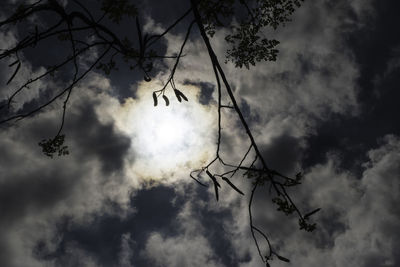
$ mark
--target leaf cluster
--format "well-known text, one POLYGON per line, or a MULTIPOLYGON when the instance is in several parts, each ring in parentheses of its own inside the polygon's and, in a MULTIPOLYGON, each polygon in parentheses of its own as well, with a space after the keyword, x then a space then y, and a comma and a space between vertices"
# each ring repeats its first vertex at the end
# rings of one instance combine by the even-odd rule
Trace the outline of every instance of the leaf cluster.
POLYGON ((240 0, 236 1, 230 0, 224 0, 220 1, 214 0, 206 0, 200 2, 199 7, 207 34, 212 38, 217 28, 226 26, 230 28, 230 32, 224 39, 230 44, 230 48, 226 51, 226 63, 230 61, 234 63, 236 67, 242 68, 243 66, 249 69, 250 65, 255 66, 256 62, 265 61, 275 61, 277 57, 278 51, 276 47, 279 43, 277 40, 264 38, 263 34, 266 27, 270 27, 275 30, 280 25, 284 25, 290 20, 290 16, 301 4, 302 0, 248 0, 250 1, 240 0), (228 18, 228 21, 224 23, 228 18))
POLYGON ((269 40, 265 38, 261 38, 257 33, 257 30, 251 27, 240 27, 234 35, 228 35, 225 39, 228 43, 232 44, 232 48, 227 50, 226 58, 226 62, 230 61, 234 62, 235 66, 241 68, 244 66, 248 69, 250 68, 250 65, 255 66, 256 62, 265 61, 276 61, 278 50, 276 47, 280 42, 276 40, 269 40))
POLYGON ((272 199, 272 202, 276 204, 278 206, 277 210, 285 213, 285 215, 289 215, 293 213, 296 210, 294 205, 288 202, 286 199, 278 197, 276 197, 272 199))
POLYGON ((133 17, 137 16, 138 12, 138 10, 135 5, 131 4, 129 0, 103 0, 101 4, 102 4, 101 9, 103 11, 107 14, 109 19, 113 22, 117 24, 119 24, 123 17, 124 16, 133 17))
POLYGON ((54 155, 60 156, 69 154, 65 141, 65 135, 61 134, 64 124, 67 105, 74 87, 90 72, 97 68, 107 75, 117 68, 122 59, 131 70, 136 69, 143 73, 145 82, 156 76, 152 72, 154 60, 170 59, 175 60, 168 79, 162 88, 153 92, 154 106, 158 105, 161 97, 167 107, 170 103, 166 90, 169 85, 179 102, 188 101, 187 97, 175 84, 175 75, 186 44, 190 37, 193 26, 197 26, 206 47, 216 79, 218 108, 218 132, 215 158, 204 167, 191 173, 190 177, 203 186, 201 173, 207 175, 214 187, 216 200, 219 200, 219 190, 225 183, 238 193, 244 195, 233 180, 240 172, 252 180, 253 184, 248 206, 251 233, 261 258, 267 265, 274 255, 281 261, 290 262, 275 252, 266 234, 253 223, 251 208, 253 197, 258 186, 269 186, 277 196, 271 199, 277 206, 278 210, 288 215, 294 213, 298 214, 300 229, 307 231, 313 231, 317 225, 309 222, 309 217, 320 210, 317 209, 305 215, 298 209, 285 189, 301 184, 302 174, 298 173, 293 179, 269 169, 267 165, 236 99, 233 91, 210 42, 209 37, 213 37, 219 28, 223 28, 229 32, 225 39, 230 47, 226 51, 225 62, 232 61, 238 68, 254 66, 262 60, 276 61, 278 41, 263 36, 267 27, 275 29, 289 21, 289 17, 300 4, 302 0, 190 0, 191 5, 184 14, 174 20, 162 33, 154 34, 148 32, 141 26, 137 7, 128 0, 98 0, 103 14, 95 19, 94 13, 84 6, 84 1, 70 0, 71 8, 66 9, 55 0, 40 1, 18 7, 14 15, 0 22, 0 27, 22 22, 29 23, 29 17, 38 14, 52 14, 57 18, 50 26, 34 25, 34 31, 27 31, 16 45, 0 51, 0 60, 12 56, 16 59, 9 65, 12 74, 7 83, 11 82, 17 75, 23 61, 18 57, 28 48, 54 37, 68 45, 70 55, 64 55, 63 60, 59 62, 46 62, 48 67, 44 72, 29 79, 14 91, 7 101, 9 110, 15 97, 37 81, 61 72, 68 77, 66 85, 57 91, 51 99, 24 113, 18 113, 0 120, 0 124, 32 116, 58 99, 63 99, 61 123, 58 132, 54 138, 42 140, 39 144, 44 154, 52 159, 54 155), (239 162, 230 163, 220 152, 220 146, 223 141, 222 130, 222 108, 235 112, 246 132, 250 143, 249 148, 239 162), (164 37, 180 23, 187 23, 189 21, 184 39, 181 44, 179 52, 173 54, 160 56, 154 48, 164 41, 164 37), (119 25, 124 17, 135 17, 136 27, 133 31, 133 38, 121 35, 110 26, 111 22, 119 25), (258 243, 260 235, 269 246, 269 254, 264 258, 258 243), (88 58, 88 65, 79 64, 79 58, 88 58), (106 17, 111 21, 103 23, 106 17), (198 172, 196 178, 191 174, 198 172), (93 58, 93 50, 97 56, 93 58), (229 99, 229 103, 225 103, 225 99, 229 99))
POLYGON ((105 63, 101 62, 98 64, 96 68, 99 69, 100 69, 107 75, 109 75, 110 74, 112 70, 118 70, 117 66, 116 68, 116 63, 112 58, 107 62, 105 63))
POLYGON ((304 230, 308 232, 313 232, 316 228, 316 223, 311 223, 309 218, 320 210, 320 208, 314 210, 304 215, 298 209, 295 204, 290 197, 285 188, 300 185, 304 177, 302 173, 300 172, 295 175, 294 179, 285 176, 273 170, 263 171, 258 170, 250 170, 245 173, 248 179, 252 179, 254 186, 262 186, 269 182, 275 189, 277 196, 272 198, 272 202, 277 205, 277 211, 281 211, 287 216, 297 212, 299 222, 299 226, 300 230, 304 230), (283 182, 279 181, 283 179, 283 182))
POLYGON ((62 156, 70 154, 69 153, 68 148, 69 147, 64 145, 65 136, 64 134, 60 134, 50 139, 44 139, 40 142, 37 144, 42 148, 42 152, 47 156, 51 158, 53 158, 54 154, 58 154, 58 156, 62 156))
POLYGON ((206 33, 211 37, 213 37, 215 33, 217 28, 225 26, 224 19, 231 18, 234 14, 234 6, 235 0, 204 0, 199 2, 198 7, 200 14, 201 12, 202 20, 206 33))

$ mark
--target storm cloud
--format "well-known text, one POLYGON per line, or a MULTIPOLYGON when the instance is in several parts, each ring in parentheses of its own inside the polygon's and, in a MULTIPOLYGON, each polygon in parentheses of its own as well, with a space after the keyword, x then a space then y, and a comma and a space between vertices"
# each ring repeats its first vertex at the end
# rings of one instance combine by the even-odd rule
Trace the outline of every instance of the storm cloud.
MULTIPOLYGON (((0 126, 0 265, 8 267, 77 266, 115 267, 162 266, 262 266, 249 226, 248 203, 252 185, 240 172, 231 181, 246 194, 242 196, 223 183, 217 203, 212 183, 207 189, 190 179, 189 172, 214 157, 216 145, 216 82, 205 47, 196 32, 188 41, 175 77, 177 86, 188 96, 189 102, 180 103, 174 100, 172 92, 166 91, 171 100, 170 109, 186 118, 191 118, 189 136, 193 139, 181 142, 195 157, 166 148, 148 161, 150 153, 139 135, 152 135, 137 119, 143 117, 148 109, 155 109, 150 93, 167 79, 174 62, 166 60, 155 66, 158 72, 151 83, 138 82, 141 76, 123 71, 106 76, 95 70, 75 87, 67 111, 64 129, 69 155, 51 158, 43 154, 37 142, 53 137, 60 124, 62 101, 54 103, 38 114, 15 123, 0 126), (162 170, 166 165, 174 167, 170 170, 162 170)), ((230 62, 223 67, 268 165, 289 175, 302 172, 305 178, 302 184, 291 192, 304 213, 316 208, 322 208, 314 217, 318 228, 312 233, 300 232, 296 218, 276 212, 268 186, 257 189, 252 207, 254 223, 267 234, 279 254, 291 259, 291 264, 273 259, 272 266, 352 266, 359 267, 400 265, 398 226, 400 222, 399 198, 400 184, 400 130, 397 117, 399 113, 399 57, 400 37, 389 30, 399 23, 396 1, 324 1, 306 1, 286 27, 264 33, 280 40, 278 61, 274 62, 261 62, 249 70, 235 68, 230 62)), ((235 114, 229 110, 222 112, 223 140, 220 153, 233 161, 239 160, 250 144, 235 114)), ((10 75, 7 62, 0 62, 0 101, 5 104, 14 87, 45 69, 30 55, 20 55, 28 60, 12 83, 5 85, 10 75)), ((49 92, 60 84, 45 80, 33 86, 18 98, 11 112, 26 109, 50 96, 49 92)), ((147 12, 144 29, 160 33, 170 19, 164 13, 179 14, 185 11, 185 4, 176 9, 170 4, 156 6, 147 12)), ((178 29, 165 37, 165 46, 158 48, 167 55, 177 52, 183 39, 183 29, 178 29)), ((211 41, 222 63, 227 48, 223 32, 217 32, 211 41)), ((18 35, 16 29, 0 33, 1 48, 16 42, 18 35)), ((265 251, 266 245, 260 238, 260 246, 265 251)))

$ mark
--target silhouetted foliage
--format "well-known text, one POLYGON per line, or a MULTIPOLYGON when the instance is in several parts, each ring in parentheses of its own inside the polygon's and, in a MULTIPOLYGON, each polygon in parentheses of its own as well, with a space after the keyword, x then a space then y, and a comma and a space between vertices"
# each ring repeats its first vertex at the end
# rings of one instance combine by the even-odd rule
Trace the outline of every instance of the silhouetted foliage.
POLYGON ((273 61, 277 60, 279 41, 264 36, 265 29, 270 28, 274 30, 290 21, 290 16, 301 4, 301 0, 190 0, 188 10, 175 19, 159 34, 145 33, 140 21, 144 11, 138 9, 133 1, 125 0, 102 0, 99 4, 99 10, 90 10, 82 1, 72 0, 66 7, 55 0, 39 0, 33 3, 27 3, 7 7, 12 12, 9 17, 0 22, 0 30, 16 29, 20 25, 29 25, 34 16, 46 17, 51 16, 52 20, 44 26, 38 25, 18 28, 20 32, 18 42, 0 51, 0 60, 9 60, 10 76, 6 84, 11 83, 18 75, 24 61, 22 56, 25 51, 39 46, 51 39, 55 47, 68 45, 69 52, 60 63, 49 57, 46 71, 27 80, 12 93, 7 100, 2 101, 0 120, 0 124, 6 124, 35 115, 59 99, 63 99, 61 122, 55 137, 39 142, 44 154, 50 157, 69 154, 64 142, 65 136, 62 132, 69 100, 74 88, 89 72, 98 70, 107 75, 121 68, 117 62, 121 62, 131 70, 141 72, 145 81, 150 81, 155 74, 154 63, 161 60, 175 60, 165 85, 151 94, 156 107, 160 96, 168 107, 170 101, 166 93, 168 86, 172 87, 173 93, 179 102, 188 100, 184 93, 175 86, 174 76, 186 44, 195 25, 199 31, 210 58, 210 64, 215 74, 218 99, 218 142, 214 159, 201 169, 193 171, 190 176, 202 186, 209 186, 203 181, 205 173, 214 186, 216 200, 219 200, 219 190, 224 182, 237 193, 245 195, 230 179, 238 173, 244 174, 253 184, 248 207, 251 233, 261 259, 269 266, 269 262, 275 255, 280 261, 289 262, 287 258, 277 254, 265 233, 254 225, 252 214, 253 198, 257 188, 262 186, 270 189, 272 201, 276 204, 277 210, 289 215, 294 213, 298 216, 299 228, 308 231, 313 231, 316 226, 309 220, 319 209, 314 210, 304 215, 291 198, 286 189, 301 184, 303 178, 301 173, 291 178, 269 168, 261 154, 247 122, 238 105, 232 89, 209 40, 222 28, 229 33, 224 37, 229 46, 224 57, 225 63, 232 62, 236 67, 249 69, 261 61, 273 61), (250 146, 238 163, 230 164, 220 155, 220 146, 222 141, 221 109, 229 109, 235 112, 247 134, 250 146), (13 107, 15 97, 40 80, 60 78, 60 72, 64 77, 68 74, 68 82, 62 89, 54 89, 50 98, 45 100, 28 110, 20 110, 13 107), (160 55, 156 47, 164 42, 164 37, 172 31, 179 24, 184 24, 186 29, 185 37, 178 52, 172 55, 160 55), (114 29, 125 19, 130 20, 135 37, 121 36, 114 29), (268 246, 268 251, 262 253, 256 233, 264 239, 268 246), (216 165, 224 168, 225 172, 216 174, 214 170, 216 165), (229 97, 230 105, 222 103, 222 95, 229 97), (78 58, 87 58, 87 64, 78 64, 78 58), (250 163, 246 163, 250 154, 256 155, 250 163), (69 68, 74 71, 65 71, 69 68))
POLYGON ((54 138, 46 140, 42 140, 39 144, 42 148, 43 153, 47 156, 53 158, 53 155, 57 152, 58 156, 65 155, 69 155, 68 146, 63 146, 64 142, 65 136, 64 134, 59 134, 54 138))

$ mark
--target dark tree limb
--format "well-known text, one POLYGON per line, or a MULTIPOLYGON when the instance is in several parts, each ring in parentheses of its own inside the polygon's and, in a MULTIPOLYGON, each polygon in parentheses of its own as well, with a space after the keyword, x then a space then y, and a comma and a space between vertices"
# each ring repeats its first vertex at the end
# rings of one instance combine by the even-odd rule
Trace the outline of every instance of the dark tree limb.
MULTIPOLYGON (((149 35, 142 29, 138 15, 136 16, 137 48, 126 38, 122 39, 109 27, 102 23, 109 11, 108 9, 96 20, 88 8, 79 0, 71 0, 79 10, 68 11, 55 0, 40 1, 24 6, 8 18, 0 22, 0 27, 7 26, 23 21, 36 14, 51 13, 56 16, 55 23, 41 32, 37 27, 14 46, 8 49, 0 51, 0 60, 10 57, 17 58, 8 66, 14 68, 7 82, 11 83, 18 74, 23 63, 18 54, 26 49, 51 38, 62 36, 68 43, 72 55, 33 78, 27 80, 12 93, 7 102, 9 111, 16 96, 32 84, 68 66, 72 66, 68 85, 45 102, 26 112, 14 114, 0 120, 0 124, 23 119, 39 112, 58 99, 63 99, 61 122, 55 137, 40 143, 45 154, 51 156, 53 152, 64 153, 62 130, 64 126, 68 104, 74 88, 91 71, 97 66, 107 74, 115 68, 114 58, 119 56, 131 65, 131 69, 138 67, 144 74, 144 79, 149 82, 153 61, 157 59, 175 59, 174 63, 167 80, 161 89, 153 92, 154 105, 158 105, 158 97, 162 97, 168 106, 169 100, 165 93, 167 86, 171 86, 178 101, 188 101, 187 97, 176 87, 174 77, 181 58, 184 57, 183 51, 192 31, 193 25, 197 25, 209 56, 217 85, 218 125, 215 157, 204 167, 190 173, 190 177, 203 186, 209 186, 200 180, 205 173, 213 183, 217 202, 221 185, 218 180, 222 180, 232 189, 241 195, 245 194, 231 180, 239 172, 251 179, 253 183, 248 206, 250 230, 260 257, 269 266, 268 261, 274 255, 283 261, 290 261, 275 252, 267 235, 254 224, 252 210, 253 198, 258 187, 268 184, 270 193, 275 195, 272 201, 278 205, 278 209, 287 214, 296 213, 299 219, 300 228, 311 232, 316 226, 307 222, 309 217, 319 211, 319 208, 303 215, 286 190, 290 187, 300 185, 302 176, 299 172, 294 179, 268 167, 251 131, 250 127, 237 102, 236 98, 211 44, 208 36, 212 36, 216 28, 224 26, 224 20, 220 16, 227 18, 233 14, 229 7, 229 1, 190 0, 191 6, 160 34, 149 35), (222 138, 222 109, 234 111, 250 142, 249 148, 237 163, 226 160, 221 151, 222 138), (189 17, 193 16, 187 28, 184 39, 177 54, 172 56, 158 55, 150 49, 158 43, 180 23, 189 17), (84 70, 78 63, 78 58, 92 49, 103 50, 100 56, 84 70), (268 243, 268 250, 264 256, 260 249, 258 238, 262 238, 268 243), (224 167, 220 174, 212 170, 218 165, 224 167), (223 96, 227 96, 229 104, 222 103, 223 96), (79 36, 89 36, 95 40, 83 39, 79 36), (255 157, 252 162, 248 163, 250 155, 255 157), (107 56, 107 64, 101 62, 107 56)), ((267 25, 276 28, 278 24, 288 21, 287 15, 293 13, 293 5, 299 6, 300 0, 265 1, 267 9, 259 10, 248 2, 239 0, 240 4, 245 7, 249 19, 241 22, 240 26, 233 25, 232 29, 247 32, 244 36, 237 33, 226 36, 226 42, 236 45, 236 39, 244 38, 239 43, 244 46, 227 51, 227 59, 232 60, 238 67, 254 65, 255 61, 275 59, 277 51, 273 49, 278 41, 262 39, 262 43, 267 47, 255 47, 258 39, 258 31, 267 25), (242 56, 243 48, 251 56, 242 56), (255 40, 246 43, 248 38, 255 40), (239 56, 233 61, 232 56, 239 56), (280 12, 276 12, 280 7, 280 12)), ((5 104, 0 109, 4 110, 5 104)))

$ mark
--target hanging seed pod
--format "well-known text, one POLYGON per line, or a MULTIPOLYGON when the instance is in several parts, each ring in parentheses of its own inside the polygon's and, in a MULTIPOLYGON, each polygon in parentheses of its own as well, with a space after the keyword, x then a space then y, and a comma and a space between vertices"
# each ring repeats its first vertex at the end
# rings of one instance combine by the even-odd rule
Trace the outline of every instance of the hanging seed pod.
POLYGON ((152 97, 153 95, 154 106, 157 106, 158 102, 157 96, 155 92, 153 92, 152 97))
POLYGON ((168 100, 167 96, 163 95, 163 98, 166 104, 166 106, 169 106, 169 98, 168 100))

